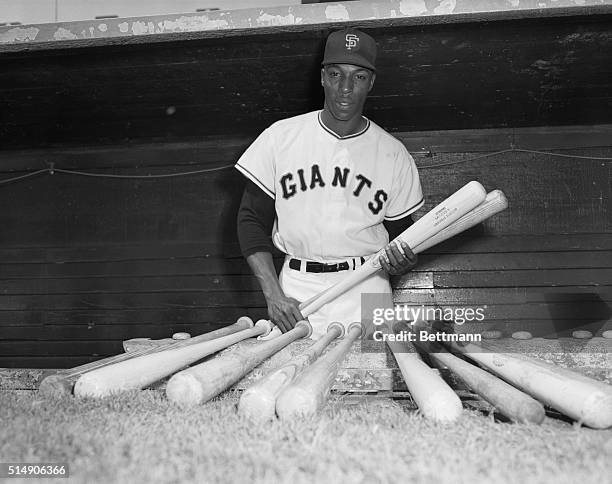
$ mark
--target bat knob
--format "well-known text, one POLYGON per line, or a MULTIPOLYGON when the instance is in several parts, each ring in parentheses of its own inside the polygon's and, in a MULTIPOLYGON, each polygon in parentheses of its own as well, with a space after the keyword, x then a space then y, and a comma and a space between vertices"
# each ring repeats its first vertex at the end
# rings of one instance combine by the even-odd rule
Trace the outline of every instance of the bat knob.
POLYGON ((295 328, 297 328, 301 326, 306 328, 307 332, 308 333, 302 337, 307 338, 309 338, 312 334, 313 330, 311 325, 307 319, 300 321, 296 324, 295 328))
POLYGON ((236 323, 243 323, 247 324, 251 329, 254 325, 253 321, 250 317, 246 316, 241 316, 237 321, 236 323))
POLYGON ((177 332, 172 335, 172 339, 175 340, 183 340, 190 339, 191 337, 191 335, 189 333, 185 332, 177 332))
POLYGON ((371 261, 372 266, 378 269, 382 267, 380 260, 381 257, 384 252, 384 248, 380 250, 369 259, 365 262, 371 261))
POLYGON ((356 331, 358 330, 361 335, 362 331, 362 326, 360 322, 354 322, 350 324, 347 329, 347 334, 351 332, 352 331, 356 331))
POLYGON ((255 324, 256 327, 261 327, 265 329, 264 333, 263 333, 259 336, 262 337, 268 336, 273 329, 273 326, 270 320, 260 319, 255 324))
POLYGON ((135 349, 135 346, 141 345, 144 343, 150 342, 152 338, 134 338, 127 340, 123 341, 122 345, 124 349, 124 352, 129 352, 135 349))
POLYGON ((339 339, 343 338, 346 332, 344 325, 338 322, 334 322, 330 323, 327 329, 328 333, 332 331, 335 327, 336 328, 340 331, 337 337, 339 339))

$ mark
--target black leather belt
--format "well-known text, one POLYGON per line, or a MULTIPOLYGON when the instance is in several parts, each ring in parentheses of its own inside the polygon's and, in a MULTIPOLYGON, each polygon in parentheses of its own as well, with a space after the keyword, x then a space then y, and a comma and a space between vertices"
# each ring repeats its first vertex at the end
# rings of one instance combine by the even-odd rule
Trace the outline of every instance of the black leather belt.
MULTIPOLYGON (((313 273, 336 272, 357 268, 355 260, 340 262, 341 263, 330 264, 308 261, 301 261, 301 260, 292 258, 289 262, 289 267, 294 270, 300 271, 302 267, 302 264, 305 264, 305 271, 313 273)), ((365 258, 360 257, 361 265, 365 262, 365 258)))

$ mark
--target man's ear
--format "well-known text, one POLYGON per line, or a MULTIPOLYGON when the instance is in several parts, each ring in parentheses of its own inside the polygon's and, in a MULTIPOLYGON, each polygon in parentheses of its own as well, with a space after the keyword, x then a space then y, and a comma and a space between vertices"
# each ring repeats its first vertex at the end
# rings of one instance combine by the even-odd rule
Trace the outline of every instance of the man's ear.
POLYGON ((372 90, 376 78, 376 74, 374 71, 370 80, 370 85, 368 91, 368 92, 372 90))
POLYGON ((321 84, 323 87, 324 83, 324 79, 325 71, 323 66, 321 69, 321 84))

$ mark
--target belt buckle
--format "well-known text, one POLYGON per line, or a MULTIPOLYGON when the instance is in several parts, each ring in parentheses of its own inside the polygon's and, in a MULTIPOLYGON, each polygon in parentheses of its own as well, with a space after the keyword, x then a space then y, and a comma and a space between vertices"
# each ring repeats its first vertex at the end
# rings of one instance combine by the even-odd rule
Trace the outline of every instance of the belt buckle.
POLYGON ((346 262, 344 262, 337 264, 337 271, 340 271, 349 270, 349 263, 345 261, 346 262))

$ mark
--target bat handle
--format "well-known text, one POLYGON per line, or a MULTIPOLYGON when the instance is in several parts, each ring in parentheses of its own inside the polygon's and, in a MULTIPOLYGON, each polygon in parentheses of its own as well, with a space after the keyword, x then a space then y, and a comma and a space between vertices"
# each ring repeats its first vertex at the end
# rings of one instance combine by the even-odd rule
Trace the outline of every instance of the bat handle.
POLYGON ((379 270, 383 268, 380 261, 381 257, 385 252, 385 248, 382 248, 367 260, 368 261, 365 262, 370 264, 375 268, 379 270))
POLYGON ((333 322, 329 324, 327 329, 327 333, 332 333, 330 332, 335 331, 337 334, 336 338, 341 339, 345 337, 346 331, 344 325, 338 322, 333 322))
POLYGON ((273 323, 269 320, 261 319, 256 322, 254 326, 257 327, 262 328, 262 332, 259 336, 260 338, 264 338, 270 334, 273 329, 273 323))

